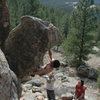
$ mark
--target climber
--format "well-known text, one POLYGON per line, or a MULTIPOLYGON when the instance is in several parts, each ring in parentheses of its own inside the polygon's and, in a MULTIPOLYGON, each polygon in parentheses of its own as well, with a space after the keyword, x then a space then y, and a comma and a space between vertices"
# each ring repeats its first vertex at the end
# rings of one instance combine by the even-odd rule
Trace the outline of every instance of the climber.
POLYGON ((47 64, 44 66, 45 67, 40 70, 36 72, 32 72, 28 74, 30 75, 37 75, 35 74, 40 75, 44 75, 49 73, 53 71, 54 68, 58 68, 60 66, 60 62, 57 60, 52 60, 54 61, 49 61, 51 62, 47 64))
POLYGON ((49 73, 53 71, 54 68, 58 68, 60 66, 60 62, 57 60, 52 60, 52 54, 50 50, 49 49, 48 53, 51 61, 47 64, 42 67, 43 68, 38 71, 34 72, 30 72, 29 75, 37 75, 35 74, 40 75, 44 75, 49 73))

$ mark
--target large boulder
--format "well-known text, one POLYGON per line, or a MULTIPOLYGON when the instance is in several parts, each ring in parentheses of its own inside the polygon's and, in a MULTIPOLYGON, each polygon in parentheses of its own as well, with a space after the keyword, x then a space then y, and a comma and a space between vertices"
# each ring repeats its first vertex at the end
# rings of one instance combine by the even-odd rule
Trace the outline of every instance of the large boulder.
POLYGON ((6 41, 6 45, 5 43, 9 64, 11 65, 11 69, 16 73, 18 77, 22 77, 26 75, 31 71, 33 71, 37 70, 39 66, 43 64, 43 59, 45 52, 53 46, 57 44, 58 43, 60 39, 60 35, 56 27, 52 24, 48 22, 42 20, 35 17, 29 16, 23 16, 21 19, 21 23, 11 31, 6 41))
POLYGON ((78 69, 78 74, 81 76, 86 77, 92 79, 97 79, 98 77, 98 71, 95 69, 85 65, 81 65, 78 69))
POLYGON ((4 44, 5 40, 7 37, 9 33, 9 28, 10 24, 9 19, 9 13, 8 8, 6 2, 6 0, 0 0, 0 46, 3 50, 4 48, 4 44))
POLYGON ((21 89, 20 84, 17 77, 16 76, 13 72, 13 70, 12 72, 9 68, 9 66, 2 51, 0 49, 0 100, 19 100, 20 94, 21 96, 21 89))

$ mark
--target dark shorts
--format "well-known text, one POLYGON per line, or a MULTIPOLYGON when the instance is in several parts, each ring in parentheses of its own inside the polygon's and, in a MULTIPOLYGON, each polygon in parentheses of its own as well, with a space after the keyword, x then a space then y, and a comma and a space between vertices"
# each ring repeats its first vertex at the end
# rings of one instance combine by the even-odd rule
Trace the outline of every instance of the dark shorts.
MULTIPOLYGON (((77 100, 86 100, 83 98, 79 99, 77 100)), ((76 99, 75 98, 75 100, 76 100, 76 99)))
POLYGON ((56 100, 55 97, 55 95, 54 90, 47 90, 47 94, 48 100, 56 100))

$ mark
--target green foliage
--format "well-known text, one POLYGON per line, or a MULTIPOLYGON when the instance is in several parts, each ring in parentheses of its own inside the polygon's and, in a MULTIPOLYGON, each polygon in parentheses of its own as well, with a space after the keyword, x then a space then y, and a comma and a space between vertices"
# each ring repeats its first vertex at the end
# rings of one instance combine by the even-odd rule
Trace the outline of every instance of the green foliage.
POLYGON ((17 25, 18 23, 18 16, 20 15, 17 15, 18 11, 18 1, 16 0, 8 0, 8 4, 10 16, 10 22, 13 27, 17 25))
POLYGON ((93 34, 90 34, 93 32, 97 25, 96 24, 97 19, 96 8, 91 4, 91 0, 80 0, 77 6, 77 9, 72 13, 71 22, 71 26, 68 37, 65 39, 63 45, 62 45, 64 49, 65 53, 66 56, 69 61, 73 65, 78 67, 79 66, 86 63, 85 62, 87 59, 88 61, 88 55, 89 53, 93 53, 92 46, 93 48, 93 38, 94 40, 93 34))
POLYGON ((100 22, 99 20, 97 31, 96 38, 96 42, 100 42, 100 22))
POLYGON ((12 27, 14 27, 19 23, 20 19, 21 16, 26 15, 36 15, 39 5, 39 1, 37 0, 8 0, 8 4, 10 13, 10 18, 11 22, 10 20, 12 27))
MULTIPOLYGON (((54 8, 62 10, 68 13, 69 13, 74 9, 75 5, 76 4, 72 4, 72 2, 78 2, 80 0, 40 0, 41 3, 46 5, 51 6, 54 8), (68 2, 68 4, 65 3, 68 2)), ((96 4, 100 4, 100 0, 91 0, 91 4, 95 4, 94 3, 96 4)))
POLYGON ((68 16, 65 16, 64 20, 63 31, 64 36, 67 37, 68 33, 69 33, 70 23, 70 16, 66 15, 68 16))

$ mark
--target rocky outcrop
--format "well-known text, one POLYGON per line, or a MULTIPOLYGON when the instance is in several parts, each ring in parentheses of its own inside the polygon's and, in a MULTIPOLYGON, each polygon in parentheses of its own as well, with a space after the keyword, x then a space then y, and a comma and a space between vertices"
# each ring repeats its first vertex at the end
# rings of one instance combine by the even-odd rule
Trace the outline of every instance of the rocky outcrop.
POLYGON ((9 24, 10 26, 9 19, 9 13, 8 8, 6 2, 6 0, 0 0, 0 46, 3 50, 4 48, 4 44, 5 40, 7 37, 9 33, 9 24))
POLYGON ((18 100, 19 96, 20 98, 21 93, 21 89, 20 84, 17 77, 16 76, 13 72, 13 70, 12 72, 9 68, 9 66, 2 51, 0 49, 0 100, 18 100))
POLYGON ((6 47, 8 58, 8 60, 12 70, 19 76, 17 77, 22 77, 26 75, 31 71, 33 71, 37 70, 40 65, 42 65, 43 58, 46 51, 58 43, 60 39, 60 35, 56 27, 52 24, 50 23, 34 17, 28 16, 23 16, 21 19, 21 23, 14 29, 11 31, 6 41, 6 47))
POLYGON ((82 65, 78 68, 78 74, 81 76, 86 77, 92 79, 97 79, 98 77, 98 71, 95 69, 88 66, 82 65))

